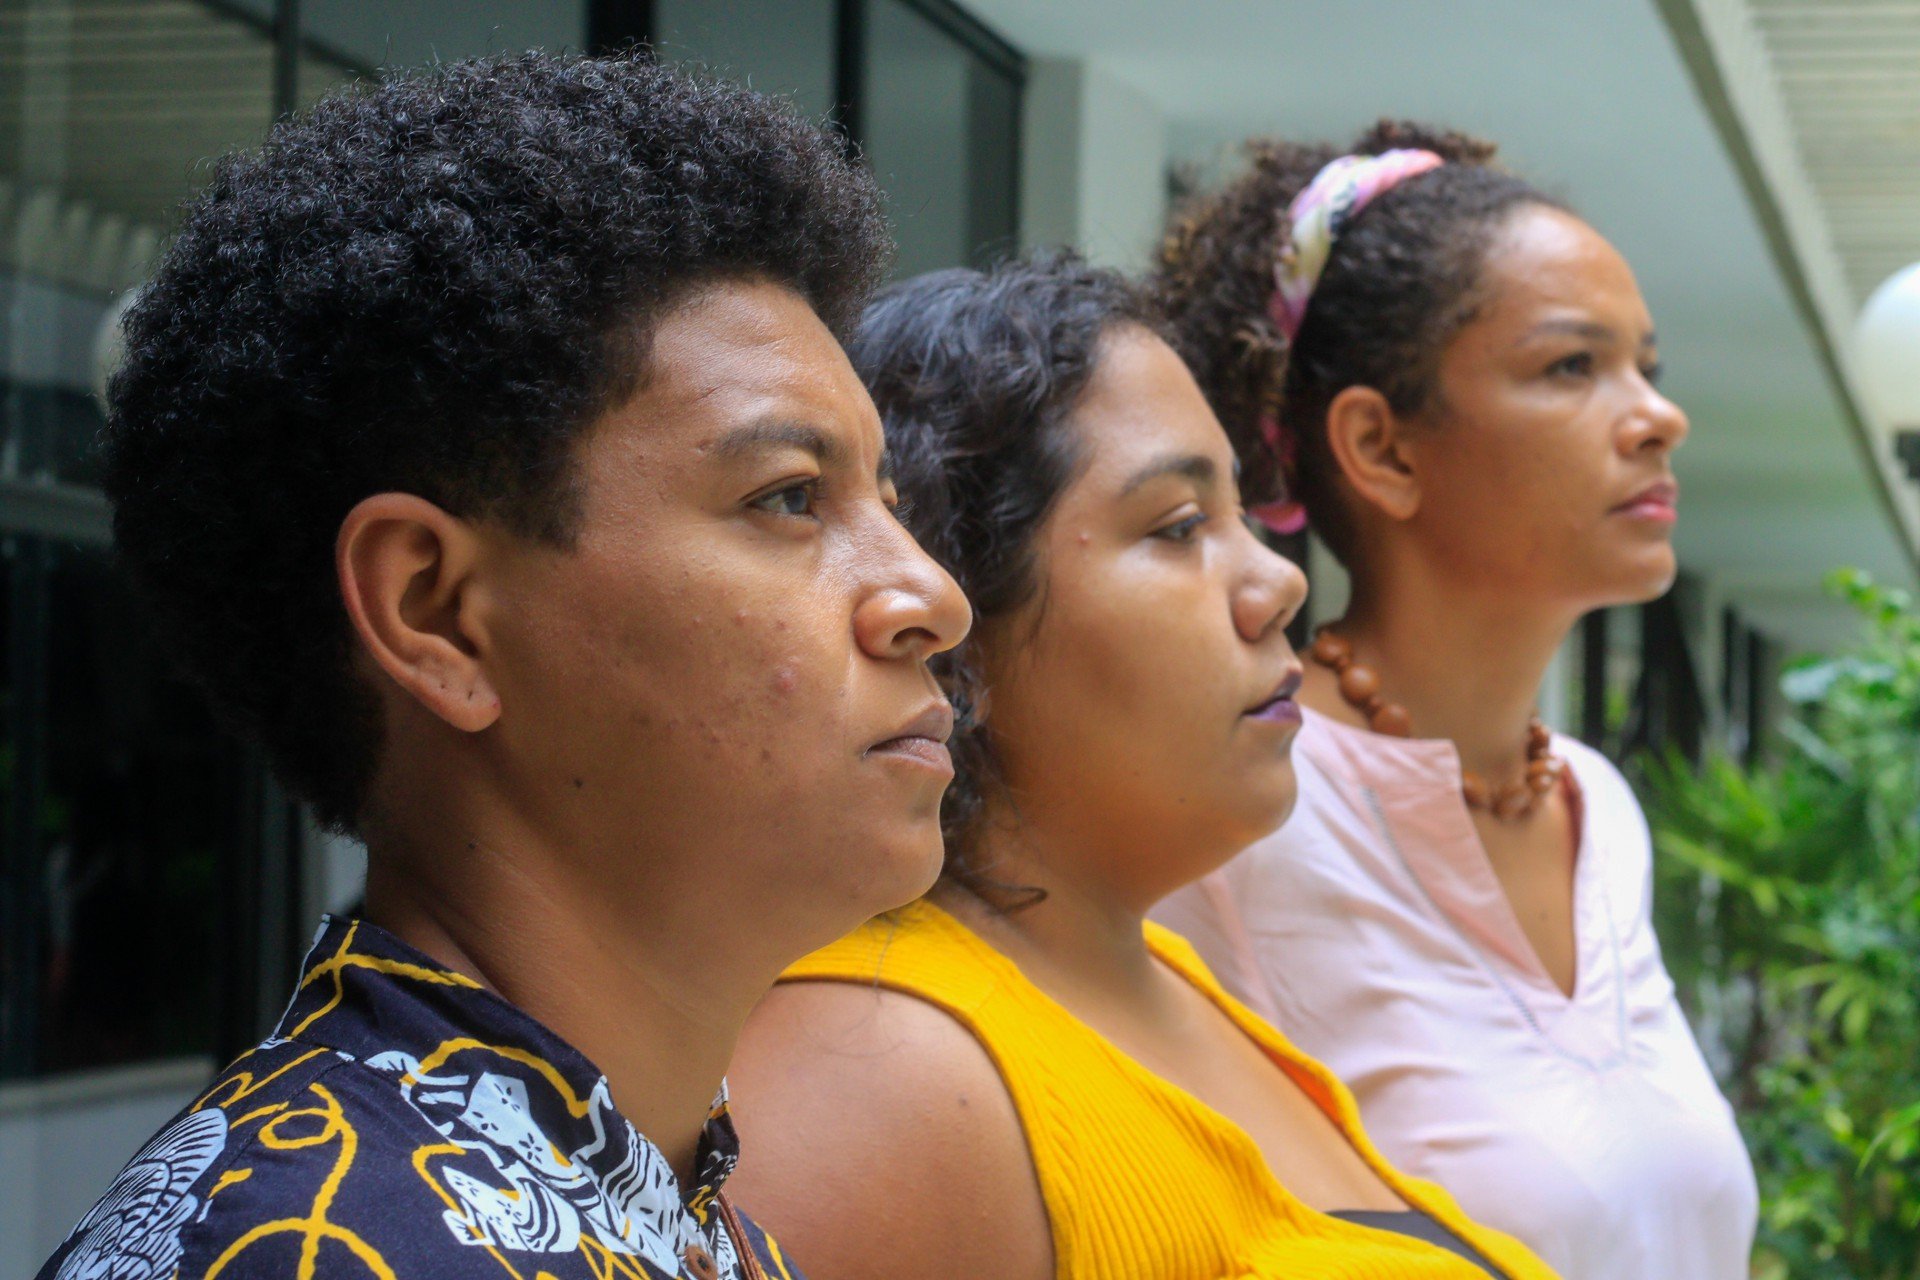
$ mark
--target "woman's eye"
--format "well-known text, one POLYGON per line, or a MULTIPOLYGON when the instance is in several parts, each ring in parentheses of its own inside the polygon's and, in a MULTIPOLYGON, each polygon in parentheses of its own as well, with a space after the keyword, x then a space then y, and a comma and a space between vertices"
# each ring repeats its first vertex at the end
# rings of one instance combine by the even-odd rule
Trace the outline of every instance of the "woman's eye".
POLYGON ((791 517, 804 517, 812 515, 816 499, 817 481, 810 480, 789 485, 761 495, 751 500, 750 505, 756 508, 773 514, 791 517))
POLYGON ((1656 361, 1641 367, 1641 374, 1644 380, 1651 386, 1657 387, 1664 372, 1664 367, 1663 363, 1656 361))
POLYGON ((1549 375, 1562 375, 1580 377, 1590 376, 1594 370, 1594 356, 1589 352, 1581 352, 1561 358, 1549 366, 1548 371, 1549 375))
POLYGON ((1155 531, 1153 536, 1177 543, 1183 543, 1191 541, 1194 535, 1206 522, 1208 518, 1203 512, 1193 515, 1155 531))

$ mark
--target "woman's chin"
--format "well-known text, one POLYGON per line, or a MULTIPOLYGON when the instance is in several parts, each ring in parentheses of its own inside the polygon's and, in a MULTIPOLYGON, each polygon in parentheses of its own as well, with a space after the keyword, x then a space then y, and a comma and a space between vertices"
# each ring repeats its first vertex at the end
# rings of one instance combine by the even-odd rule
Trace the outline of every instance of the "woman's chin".
POLYGON ((1271 835, 1282 827, 1292 815, 1298 801, 1298 785, 1290 763, 1283 772, 1275 771, 1278 776, 1267 778, 1265 786, 1242 797, 1239 805, 1233 809, 1239 819, 1231 843, 1234 853, 1271 835))
POLYGON ((1657 599, 1667 594, 1678 580, 1678 560, 1670 545, 1659 548, 1655 553, 1643 558, 1634 568, 1625 596, 1619 603, 1626 604, 1643 604, 1657 599))
POLYGON ((1259 820, 1249 825, 1249 834, 1244 843, 1250 845, 1266 838, 1281 829, 1291 817, 1295 809, 1297 801, 1297 794, 1290 790, 1283 804, 1269 810, 1267 814, 1259 820))
POLYGON ((937 883, 943 868, 945 853, 938 822, 930 821, 921 829, 905 834, 887 849, 877 868, 885 873, 876 876, 871 886, 871 902, 867 917, 898 908, 923 896, 937 883))
POLYGON ((1678 575, 1677 558, 1670 544, 1664 543, 1653 546, 1643 546, 1621 554, 1609 564, 1589 567, 1585 586, 1576 590, 1574 595, 1584 610, 1644 604, 1662 597, 1673 587, 1678 575))
POLYGON ((1297 787, 1290 790, 1284 802, 1274 820, 1268 834, 1284 825, 1292 815, 1297 805, 1298 794, 1297 787))
POLYGON ((906 905, 925 895, 938 882, 944 863, 944 846, 936 819, 860 840, 849 840, 847 848, 861 847, 864 851, 859 865, 839 868, 843 891, 833 896, 839 916, 827 922, 826 935, 818 945, 833 941, 875 917, 906 905))

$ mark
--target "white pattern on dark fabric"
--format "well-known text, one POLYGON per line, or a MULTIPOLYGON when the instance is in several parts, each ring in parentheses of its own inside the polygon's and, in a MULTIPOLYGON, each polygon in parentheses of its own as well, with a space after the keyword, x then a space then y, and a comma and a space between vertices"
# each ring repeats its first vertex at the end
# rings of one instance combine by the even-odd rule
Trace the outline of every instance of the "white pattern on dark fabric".
POLYGON ((182 1253, 180 1234, 200 1203, 190 1191, 225 1149, 228 1131, 226 1116, 216 1107, 189 1113, 158 1136, 126 1165, 104 1196, 73 1231, 77 1242, 61 1264, 55 1280, 166 1280, 174 1274, 182 1253))

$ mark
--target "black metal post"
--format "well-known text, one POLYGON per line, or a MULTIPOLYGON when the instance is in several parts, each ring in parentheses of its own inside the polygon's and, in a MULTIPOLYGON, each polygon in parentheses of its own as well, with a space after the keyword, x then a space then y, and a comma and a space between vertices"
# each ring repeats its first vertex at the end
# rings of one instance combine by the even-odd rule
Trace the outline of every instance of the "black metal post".
POLYGON ((300 13, 299 0, 276 0, 274 23, 273 99, 275 120, 284 119, 293 112, 298 104, 300 39, 300 13))
POLYGON ((53 547, 40 538, 12 537, 7 540, 7 742, 11 749, 4 789, 4 831, 0 833, 0 1078, 31 1075, 38 1066, 41 1017, 39 1006, 43 949, 40 934, 44 900, 44 853, 39 821, 47 785, 48 637, 53 547))
POLYGON ((590 0, 587 13, 587 51, 594 54, 620 53, 638 46, 650 46, 655 37, 655 16, 651 0, 590 0))
POLYGON ((865 85, 868 44, 868 0, 838 0, 835 13, 834 120, 850 144, 857 147, 863 142, 865 131, 865 85))
POLYGON ((1608 649, 1608 616, 1605 610, 1596 610, 1582 619, 1582 669, 1579 731, 1581 739, 1597 749, 1604 749, 1607 733, 1606 716, 1608 649))
POLYGON ((1746 636, 1745 692, 1748 731, 1743 760, 1749 765, 1758 763, 1765 749, 1767 737, 1766 713, 1768 673, 1767 664, 1767 641, 1757 630, 1748 628, 1746 636))

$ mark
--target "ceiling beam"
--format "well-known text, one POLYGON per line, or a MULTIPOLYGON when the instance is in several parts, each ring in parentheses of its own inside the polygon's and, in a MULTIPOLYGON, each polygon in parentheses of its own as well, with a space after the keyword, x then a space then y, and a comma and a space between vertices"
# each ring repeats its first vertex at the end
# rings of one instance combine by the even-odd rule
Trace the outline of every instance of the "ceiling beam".
POLYGON ((1846 343, 1857 305, 1814 188, 1805 171, 1768 53, 1756 29, 1754 12, 1744 0, 1654 0, 1693 81, 1695 91, 1726 148, 1784 284, 1809 333, 1876 496, 1906 556, 1910 573, 1920 579, 1920 501, 1901 471, 1890 442, 1868 423, 1846 343))

